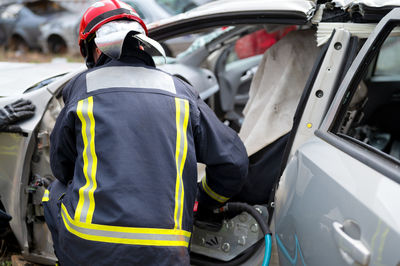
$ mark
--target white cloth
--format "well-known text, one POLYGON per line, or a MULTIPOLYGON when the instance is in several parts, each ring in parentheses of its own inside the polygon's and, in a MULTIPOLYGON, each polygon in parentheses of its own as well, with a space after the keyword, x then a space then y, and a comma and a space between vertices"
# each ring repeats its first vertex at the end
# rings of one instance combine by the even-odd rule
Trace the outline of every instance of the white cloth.
POLYGON ((239 134, 246 147, 249 156, 255 153, 276 140, 291 130, 295 111, 304 88, 320 49, 316 46, 314 30, 300 30, 291 32, 276 44, 266 51, 252 82, 249 94, 249 99, 243 112, 245 116, 241 130, 239 134))

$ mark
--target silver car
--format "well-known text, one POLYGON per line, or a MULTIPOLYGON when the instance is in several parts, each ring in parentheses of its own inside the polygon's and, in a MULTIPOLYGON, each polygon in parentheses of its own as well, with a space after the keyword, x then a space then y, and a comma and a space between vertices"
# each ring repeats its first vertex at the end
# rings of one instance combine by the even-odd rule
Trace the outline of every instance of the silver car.
POLYGON ((39 39, 40 32, 39 27, 43 24, 53 19, 58 16, 62 16, 69 13, 68 11, 58 4, 47 1, 39 0, 22 3, 1 3, 0 8, 0 44, 4 44, 14 50, 23 50, 40 48, 39 39))
MULTIPOLYGON (((61 15, 53 18, 41 24, 39 41, 42 49, 45 53, 52 53, 56 54, 68 52, 79 53, 78 44, 78 34, 79 24, 84 11, 93 3, 96 1, 92 0, 84 2, 61 2, 70 12, 61 15)), ((166 5, 163 0, 125 0, 125 2, 133 7, 138 13, 141 18, 147 23, 157 21, 171 17, 172 15, 179 14, 185 6, 186 8, 193 7, 191 8, 210 0, 204 0, 195 2, 187 1, 175 1, 175 5, 171 6, 166 5), (176 7, 178 9, 173 9, 172 7, 176 7)), ((193 39, 190 35, 185 37, 181 37, 163 45, 169 55, 182 51, 189 46, 193 39)), ((0 41, 1 39, 1 30, 0 32, 0 41)))
MULTIPOLYGON (((252 80, 244 109, 239 134, 245 144, 250 160, 249 178, 241 193, 231 200, 254 204, 270 224, 279 258, 272 259, 284 265, 397 265, 400 261, 397 250, 400 243, 400 170, 399 87, 400 9, 394 8, 394 1, 348 1, 334 0, 318 6, 313 1, 291 0, 272 1, 255 0, 220 0, 150 26, 150 36, 161 41, 206 28, 235 27, 217 35, 185 60, 179 58, 172 64, 162 66, 187 69, 175 73, 196 87, 202 83, 217 96, 207 98, 211 106, 226 95, 237 100, 239 84, 247 84, 252 80), (237 48, 240 37, 249 36, 261 28, 269 32, 280 30, 288 25, 295 25, 296 29, 286 35, 260 55, 252 53, 246 58, 239 57, 237 48), (197 79, 198 73, 190 72, 187 68, 193 69, 193 64, 203 67, 204 79, 197 79), (211 83, 204 82, 209 75, 211 83)), ((49 167, 49 135, 63 103, 60 94, 64 85, 83 68, 43 83, 21 93, 10 88, 0 101, 3 106, 21 97, 31 100, 38 107, 34 118, 20 124, 27 136, 4 133, 0 134, 0 194, 4 210, 13 217, 10 227, 24 256, 32 261, 51 264, 55 261, 49 234, 44 223, 40 199, 46 186, 54 177, 49 167)), ((225 217, 221 222, 222 227, 194 227, 191 250, 194 265, 208 265, 226 262, 238 265, 261 265, 264 256, 263 235, 257 222, 245 212, 233 217, 225 217)), ((228 125, 232 120, 225 113, 223 118, 228 125)))

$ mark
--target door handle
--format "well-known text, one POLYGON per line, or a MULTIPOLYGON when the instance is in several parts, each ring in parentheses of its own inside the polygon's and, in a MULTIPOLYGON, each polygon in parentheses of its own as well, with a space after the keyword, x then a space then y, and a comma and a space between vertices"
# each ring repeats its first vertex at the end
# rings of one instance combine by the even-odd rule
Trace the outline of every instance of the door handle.
POLYGON ((246 71, 243 75, 243 76, 240 77, 240 80, 242 83, 249 80, 253 78, 254 73, 250 70, 246 71))
POLYGON ((257 72, 258 66, 259 65, 255 66, 245 72, 240 79, 240 80, 242 83, 252 79, 256 72, 257 72))
POLYGON ((348 257, 362 265, 368 265, 370 260, 371 254, 367 247, 359 239, 355 239, 348 235, 343 229, 343 225, 337 222, 333 222, 333 228, 334 238, 342 254, 345 258, 348 257))

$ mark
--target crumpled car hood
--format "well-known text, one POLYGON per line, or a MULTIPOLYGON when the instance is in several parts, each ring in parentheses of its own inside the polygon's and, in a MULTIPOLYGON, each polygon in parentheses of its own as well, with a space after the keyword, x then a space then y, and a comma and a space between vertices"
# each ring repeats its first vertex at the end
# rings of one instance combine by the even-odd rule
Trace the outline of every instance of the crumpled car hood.
POLYGON ((22 95, 27 89, 35 84, 51 77, 59 75, 76 70, 78 68, 84 65, 80 63, 43 63, 39 64, 29 63, 16 63, 0 62, 0 97, 4 97, 22 95))

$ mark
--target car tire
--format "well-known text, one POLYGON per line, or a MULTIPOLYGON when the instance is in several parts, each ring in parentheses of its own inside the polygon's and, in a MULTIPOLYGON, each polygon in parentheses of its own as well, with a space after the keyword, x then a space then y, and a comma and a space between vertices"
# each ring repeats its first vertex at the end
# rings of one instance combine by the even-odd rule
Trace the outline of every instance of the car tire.
POLYGON ((67 47, 66 43, 63 38, 57 35, 51 35, 48 39, 48 48, 50 53, 55 54, 63 54, 67 52, 67 47))
POLYGON ((25 40, 20 36, 19 35, 15 35, 13 36, 12 36, 8 44, 8 48, 12 51, 21 52, 21 53, 25 53, 29 51, 29 46, 25 40))

